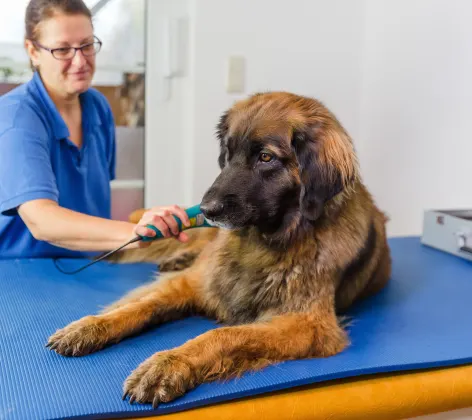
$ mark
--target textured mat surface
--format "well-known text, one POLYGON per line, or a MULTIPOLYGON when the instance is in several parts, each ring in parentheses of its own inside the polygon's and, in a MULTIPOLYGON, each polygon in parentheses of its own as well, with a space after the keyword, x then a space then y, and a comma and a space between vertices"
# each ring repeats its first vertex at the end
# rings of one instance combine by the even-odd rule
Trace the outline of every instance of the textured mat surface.
MULTIPOLYGON (((327 380, 366 374, 455 365, 472 362, 472 330, 470 326, 472 286, 472 263, 423 246, 416 237, 390 240, 394 263, 391 283, 383 292, 353 309, 355 321, 349 330, 352 346, 342 354, 327 359, 286 362, 223 384, 203 384, 171 404, 162 404, 156 412, 148 405, 133 405, 121 400, 122 383, 133 368, 156 351, 173 347, 216 326, 212 321, 196 318, 170 323, 92 355, 80 358, 64 358, 43 347, 49 335, 57 329, 113 301, 127 291, 150 280, 155 269, 152 265, 113 266, 106 264, 98 264, 74 276, 60 274, 49 260, 0 261, 0 419, 42 419, 78 417, 93 418, 127 417, 172 412, 231 399, 327 380)), ((61 261, 63 268, 72 269, 78 267, 83 261, 61 261)))

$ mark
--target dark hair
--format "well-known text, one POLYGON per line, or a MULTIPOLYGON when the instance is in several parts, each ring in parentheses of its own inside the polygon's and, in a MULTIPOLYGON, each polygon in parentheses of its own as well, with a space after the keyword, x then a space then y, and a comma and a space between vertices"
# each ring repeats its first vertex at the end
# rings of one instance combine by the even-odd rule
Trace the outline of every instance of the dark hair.
POLYGON ((25 38, 33 41, 37 41, 38 35, 38 25, 43 21, 52 17, 57 13, 72 14, 82 14, 92 19, 92 14, 90 10, 86 5, 83 0, 30 0, 25 12, 25 38))

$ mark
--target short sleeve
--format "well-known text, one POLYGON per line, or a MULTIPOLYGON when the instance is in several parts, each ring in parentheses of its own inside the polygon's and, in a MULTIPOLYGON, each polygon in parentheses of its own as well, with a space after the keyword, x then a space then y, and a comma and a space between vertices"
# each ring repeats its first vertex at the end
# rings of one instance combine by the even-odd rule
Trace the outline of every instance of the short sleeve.
POLYGON ((0 213, 4 215, 16 215, 18 206, 28 201, 39 199, 47 199, 58 201, 58 191, 55 176, 52 168, 47 141, 29 131, 18 128, 11 128, 0 135, 0 213))

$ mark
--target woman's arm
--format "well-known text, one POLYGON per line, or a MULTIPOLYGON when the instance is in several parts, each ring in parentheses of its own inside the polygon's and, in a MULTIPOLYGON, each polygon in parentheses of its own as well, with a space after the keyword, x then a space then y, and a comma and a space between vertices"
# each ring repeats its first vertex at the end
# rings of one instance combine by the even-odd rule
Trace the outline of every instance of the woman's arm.
MULTIPOLYGON (((172 214, 181 219, 184 225, 189 226, 188 217, 183 209, 177 206, 157 207, 145 213, 138 225, 122 221, 110 220, 83 214, 61 207, 54 201, 46 199, 37 199, 22 204, 18 209, 18 213, 32 234, 36 239, 50 243, 54 245, 72 250, 95 251, 107 251, 118 247, 138 234, 145 236, 154 236, 155 232, 151 229, 145 227, 146 224, 151 224, 157 227, 165 237, 173 236, 184 243, 188 238, 186 234, 178 231, 178 226, 172 214)), ((133 248, 149 246, 150 242, 140 242, 129 245, 129 248, 133 248)))

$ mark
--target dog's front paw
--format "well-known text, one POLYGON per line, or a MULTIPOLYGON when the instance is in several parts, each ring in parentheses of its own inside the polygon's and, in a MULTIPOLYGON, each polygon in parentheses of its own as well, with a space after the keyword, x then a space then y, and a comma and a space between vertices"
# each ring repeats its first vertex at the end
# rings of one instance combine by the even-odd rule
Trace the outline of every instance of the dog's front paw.
POLYGON ((164 351, 166 352, 157 353, 145 361, 134 370, 124 383, 124 392, 123 399, 130 395, 130 403, 136 401, 142 403, 152 403, 155 409, 162 402, 169 402, 183 395, 186 391, 191 389, 197 385, 197 376, 194 367, 183 357, 177 354, 173 351, 164 351))
POLYGON ((93 316, 87 316, 77 321, 73 322, 64 328, 57 331, 50 337, 46 346, 64 356, 82 356, 101 349, 107 344, 107 329, 105 323, 100 318, 93 316))

